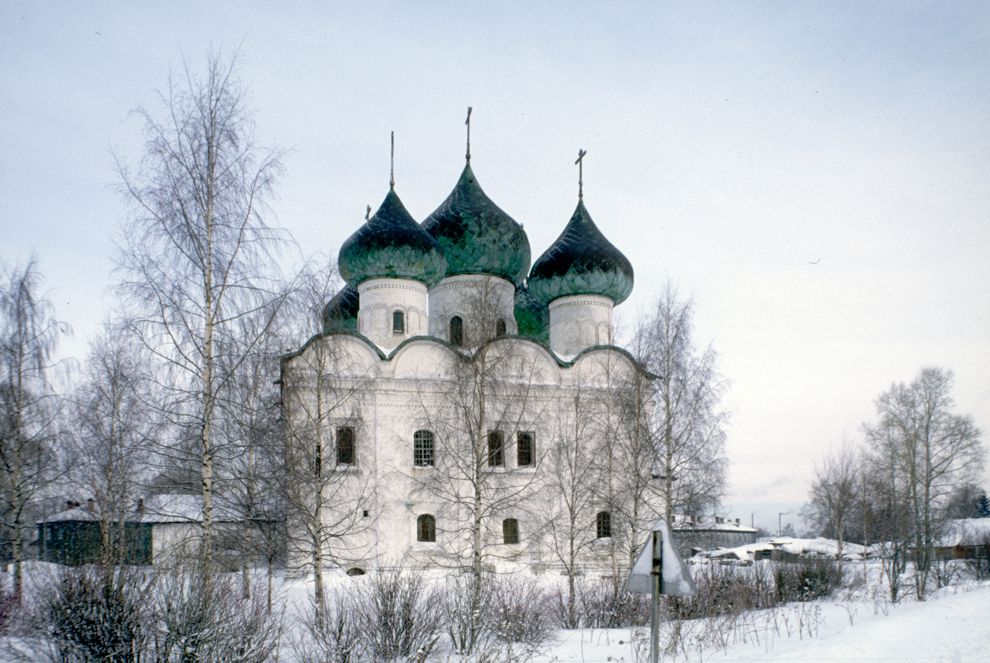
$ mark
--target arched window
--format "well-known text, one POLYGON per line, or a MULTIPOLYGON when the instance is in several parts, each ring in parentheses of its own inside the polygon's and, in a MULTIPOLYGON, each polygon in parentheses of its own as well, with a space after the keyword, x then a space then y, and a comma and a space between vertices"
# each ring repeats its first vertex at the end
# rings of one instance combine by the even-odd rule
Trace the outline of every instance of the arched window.
POLYGON ((496 322, 495 329, 495 333, 496 337, 501 337, 505 336, 507 332, 505 319, 499 318, 496 322))
POLYGON ((414 433, 414 466, 427 467, 434 466, 434 436, 432 432, 427 430, 419 430, 414 433))
POLYGON ((488 465, 491 467, 503 467, 505 463, 504 458, 504 435, 502 431, 488 431, 488 465))
POLYGON ((531 432, 519 432, 517 435, 517 467, 530 467, 534 465, 535 453, 535 447, 534 434, 531 432))
POLYGON ((449 325, 449 339, 450 343, 458 347, 462 346, 464 341, 463 334, 463 319, 459 316, 455 316, 451 318, 449 325))
POLYGON ((417 542, 436 542, 436 524, 435 519, 432 515, 424 514, 417 517, 417 542))
POLYGON ((596 514, 596 532, 597 538, 607 538, 611 537, 611 519, 610 512, 603 511, 596 514))
POLYGON ((508 545, 513 544, 518 544, 520 539, 519 532, 519 527, 518 520, 514 518, 509 518, 504 520, 502 524, 503 536, 503 543, 508 545))
POLYGON ((398 334, 405 334, 405 327, 404 312, 400 310, 395 310, 392 315, 392 332, 398 334))
POLYGON ((356 445, 354 428, 350 427, 339 427, 336 431, 336 459, 338 465, 356 465, 356 445))

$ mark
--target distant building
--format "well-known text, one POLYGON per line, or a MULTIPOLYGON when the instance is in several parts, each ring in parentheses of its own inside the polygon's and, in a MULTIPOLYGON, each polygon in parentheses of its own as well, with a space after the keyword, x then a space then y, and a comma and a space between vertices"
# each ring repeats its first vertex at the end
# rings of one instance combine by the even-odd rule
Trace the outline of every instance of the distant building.
MULTIPOLYGON (((201 538, 202 499, 199 495, 165 494, 139 500, 134 511, 125 518, 125 564, 143 565, 158 564, 173 556, 188 554, 201 538)), ((65 510, 37 522, 38 534, 37 543, 39 560, 70 565, 92 564, 99 561, 101 544, 100 515, 97 506, 90 499, 85 506, 77 502, 69 502, 65 510)), ((217 533, 218 558, 223 558, 223 552, 236 549, 250 536, 252 528, 219 503, 214 510, 214 522, 217 533)))
POLYGON ((756 543, 757 529, 741 525, 738 518, 734 520, 716 516, 708 518, 696 518, 688 516, 675 516, 672 528, 672 534, 682 557, 690 557, 701 551, 736 547, 756 543))
POLYGON ((950 519, 946 525, 946 532, 937 540, 935 547, 935 555, 937 559, 979 559, 990 558, 990 518, 950 519))

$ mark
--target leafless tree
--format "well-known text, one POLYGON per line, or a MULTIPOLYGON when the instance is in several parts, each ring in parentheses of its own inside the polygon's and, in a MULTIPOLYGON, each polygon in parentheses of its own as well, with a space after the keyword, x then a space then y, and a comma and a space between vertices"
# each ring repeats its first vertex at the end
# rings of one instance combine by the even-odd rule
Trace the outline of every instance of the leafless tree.
POLYGON ((161 113, 138 109, 146 130, 145 156, 135 171, 119 165, 122 186, 135 207, 119 252, 120 290, 133 317, 132 330, 155 359, 158 382, 164 393, 160 411, 178 433, 174 437, 188 443, 168 450, 173 454, 188 451, 198 470, 202 507, 203 550, 208 559, 212 554, 215 465, 225 443, 216 427, 222 393, 260 340, 268 333, 274 316, 241 338, 244 327, 236 324, 243 316, 268 309, 280 293, 273 254, 282 236, 265 222, 268 201, 281 167, 278 153, 260 148, 255 140, 253 120, 236 73, 236 59, 227 63, 218 55, 210 55, 203 76, 192 71, 188 63, 160 96, 161 113))
POLYGON ((980 431, 971 417, 952 413, 954 402, 951 396, 952 373, 938 368, 924 368, 913 382, 894 384, 876 400, 877 422, 866 427, 867 437, 874 446, 874 461, 889 473, 891 490, 899 492, 899 497, 908 508, 908 527, 903 533, 913 549, 916 568, 915 589, 918 599, 924 599, 934 554, 934 547, 942 525, 942 511, 953 489, 974 479, 982 469, 984 457, 980 431))
POLYGON ((579 622, 576 600, 577 595, 576 580, 581 571, 580 560, 597 539, 593 515, 598 502, 599 464, 595 460, 606 452, 601 443, 604 438, 590 411, 597 403, 595 395, 579 387, 569 400, 568 407, 559 409, 556 424, 556 434, 546 460, 548 481, 545 489, 545 502, 549 507, 546 529, 552 551, 562 566, 567 579, 567 598, 564 607, 564 626, 577 629, 579 622))
POLYGON ((101 532, 101 561, 106 565, 122 564, 126 557, 126 520, 133 511, 149 471, 148 454, 159 428, 151 404, 152 396, 142 375, 144 363, 133 340, 109 323, 105 323, 100 333, 92 342, 79 385, 76 390, 70 407, 74 423, 69 434, 68 475, 78 485, 84 487, 95 500, 101 532))
MULTIPOLYGON (((486 563, 495 559, 519 555, 503 543, 503 518, 523 516, 528 524, 541 520, 526 511, 525 504, 536 488, 536 473, 513 467, 511 455, 519 441, 511 436, 529 430, 539 418, 548 399, 557 391, 541 374, 537 348, 520 348, 517 341, 499 338, 500 292, 494 278, 479 280, 473 292, 460 303, 465 322, 464 349, 456 351, 438 373, 442 378, 425 381, 419 393, 421 417, 435 436, 435 467, 412 472, 415 497, 438 503, 438 541, 444 543, 433 558, 436 563, 468 569, 471 577, 469 615, 465 636, 457 648, 471 653, 482 637, 481 608, 486 563), (542 393, 537 397, 537 384, 542 393)), ((538 459, 530 458, 534 468, 538 459)))
POLYGON ((716 367, 717 354, 710 346, 700 353, 693 347, 693 301, 681 299, 673 285, 667 284, 650 314, 641 321, 634 337, 634 352, 646 368, 658 377, 652 384, 655 391, 651 427, 656 453, 654 468, 664 500, 664 513, 668 519, 675 513, 717 506, 725 487, 727 460, 725 449, 727 413, 722 409, 721 398, 727 384, 716 367))
POLYGON ((58 339, 69 331, 68 326, 55 318, 52 304, 38 292, 41 278, 33 258, 22 267, 4 268, 0 285, 0 511, 3 517, 3 532, 13 564, 13 588, 15 600, 19 602, 23 588, 23 563, 32 507, 56 472, 56 461, 52 448, 56 433, 58 401, 50 386, 48 375, 58 339))
POLYGON ((370 378, 353 352, 354 339, 321 334, 320 311, 333 293, 335 267, 328 263, 305 268, 295 291, 286 327, 295 339, 311 337, 302 350, 284 358, 280 380, 283 418, 280 433, 280 492, 286 509, 288 545, 293 565, 306 569, 314 578, 314 624, 325 624, 326 595, 323 574, 324 568, 366 558, 367 552, 363 534, 371 528, 375 497, 369 472, 357 472, 361 451, 352 447, 348 456, 343 437, 360 428, 362 404, 370 378))
POLYGON ((860 455, 854 446, 848 441, 843 441, 840 447, 828 450, 815 467, 815 475, 809 495, 809 501, 802 511, 803 518, 820 534, 837 540, 836 558, 842 559, 843 545, 847 538, 847 533, 853 525, 852 520, 853 513, 862 498, 861 492, 862 480, 861 470, 862 466, 860 455))

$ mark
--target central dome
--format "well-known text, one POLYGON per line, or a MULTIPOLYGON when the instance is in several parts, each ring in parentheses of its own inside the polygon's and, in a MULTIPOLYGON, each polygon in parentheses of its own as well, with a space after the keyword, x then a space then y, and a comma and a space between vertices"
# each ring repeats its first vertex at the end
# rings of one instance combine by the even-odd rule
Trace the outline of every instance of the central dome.
POLYGON ((501 277, 515 284, 520 283, 529 269, 531 254, 528 240, 522 227, 488 198, 478 183, 469 164, 467 164, 451 194, 423 223, 423 228, 440 244, 447 261, 446 277, 461 274, 488 274, 501 277))

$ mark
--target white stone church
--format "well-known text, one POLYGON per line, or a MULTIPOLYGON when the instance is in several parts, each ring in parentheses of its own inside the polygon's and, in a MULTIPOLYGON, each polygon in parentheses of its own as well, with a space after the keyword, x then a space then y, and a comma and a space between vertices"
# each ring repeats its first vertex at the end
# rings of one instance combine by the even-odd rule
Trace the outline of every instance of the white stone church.
POLYGON ((572 567, 580 571, 624 563, 643 523, 656 518, 655 501, 643 485, 649 479, 650 463, 637 445, 649 376, 626 350, 613 345, 613 309, 628 297, 633 286, 633 267, 594 224, 580 193, 577 206, 558 239, 531 264, 531 250, 524 228, 486 196, 472 170, 469 151, 463 172, 447 199, 420 224, 405 209, 392 183, 379 209, 341 245, 338 264, 346 285, 324 308, 322 333, 282 360, 282 390, 286 422, 299 444, 297 499, 306 504, 312 518, 295 518, 290 564, 342 568, 353 573, 402 563, 413 568, 524 565, 536 571, 572 567))

